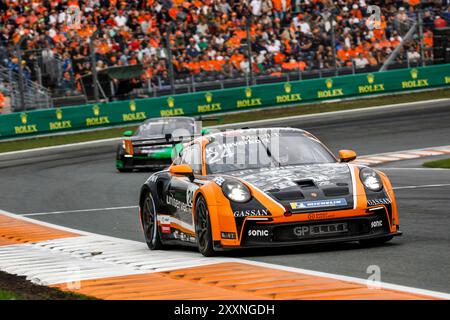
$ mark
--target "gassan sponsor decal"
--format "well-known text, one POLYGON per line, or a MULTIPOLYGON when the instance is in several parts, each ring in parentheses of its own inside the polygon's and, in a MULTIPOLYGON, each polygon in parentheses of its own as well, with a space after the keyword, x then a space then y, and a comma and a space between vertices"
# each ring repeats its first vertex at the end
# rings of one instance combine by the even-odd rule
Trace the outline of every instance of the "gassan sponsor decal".
POLYGON ((269 211, 266 209, 248 209, 244 210, 237 210, 233 212, 234 217, 240 217, 259 216, 266 216, 270 215, 269 211))
POLYGON ((294 202, 290 203, 291 208, 295 210, 296 209, 304 209, 315 208, 330 207, 343 206, 347 205, 347 201, 343 198, 338 198, 340 199, 320 200, 308 201, 294 202))
POLYGON ((392 203, 391 199, 387 198, 382 198, 378 199, 368 199, 367 201, 367 205, 370 206, 383 205, 387 205, 392 203))

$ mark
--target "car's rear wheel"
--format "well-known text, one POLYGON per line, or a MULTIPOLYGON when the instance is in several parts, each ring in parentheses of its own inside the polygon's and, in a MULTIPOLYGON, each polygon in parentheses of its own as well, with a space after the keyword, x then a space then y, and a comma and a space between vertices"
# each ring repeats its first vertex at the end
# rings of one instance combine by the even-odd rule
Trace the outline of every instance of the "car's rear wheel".
POLYGON ((361 245, 366 246, 374 246, 381 245, 393 239, 393 236, 385 236, 387 237, 383 237, 372 239, 361 240, 359 241, 361 245))
POLYGON ((211 228, 211 224, 210 220, 208 207, 205 198, 200 195, 196 203, 196 217, 195 228, 198 246, 199 251, 206 257, 212 256, 216 253, 213 248, 213 244, 211 228))
POLYGON ((142 208, 141 218, 142 220, 142 225, 144 230, 144 234, 147 245, 151 250, 156 250, 163 249, 164 245, 162 244, 157 224, 157 215, 155 206, 153 198, 150 192, 146 196, 142 208))
POLYGON ((132 172, 133 170, 134 169, 126 168, 117 168, 118 171, 122 173, 132 172))

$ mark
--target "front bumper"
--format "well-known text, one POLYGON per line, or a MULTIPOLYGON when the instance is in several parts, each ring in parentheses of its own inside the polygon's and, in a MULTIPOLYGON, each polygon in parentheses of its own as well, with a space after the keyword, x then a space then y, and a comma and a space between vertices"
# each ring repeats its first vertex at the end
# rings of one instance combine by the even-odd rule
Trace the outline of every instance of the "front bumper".
POLYGON ((222 246, 219 241, 215 242, 215 250, 223 250, 241 248, 276 247, 293 246, 355 241, 380 238, 392 236, 398 236, 402 234, 400 231, 391 232, 389 227, 387 218, 385 212, 363 216, 315 221, 310 221, 278 224, 272 223, 265 223, 253 221, 246 223, 239 246, 222 246))

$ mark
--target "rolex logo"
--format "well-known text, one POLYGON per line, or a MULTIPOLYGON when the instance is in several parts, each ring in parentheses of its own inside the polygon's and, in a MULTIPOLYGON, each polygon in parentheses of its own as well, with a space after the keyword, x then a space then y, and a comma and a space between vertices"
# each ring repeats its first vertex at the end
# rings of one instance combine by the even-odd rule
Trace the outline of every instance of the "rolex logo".
POLYGON ((129 106, 131 112, 135 112, 136 110, 136 103, 134 101, 130 101, 129 106))
POLYGON ((252 96, 252 89, 248 87, 245 89, 245 94, 247 98, 251 98, 252 96))
POLYGON ((206 98, 207 103, 211 103, 213 98, 213 94, 209 92, 208 91, 205 95, 205 100, 206 98))
POLYGON ((169 97, 167 100, 167 103, 170 108, 174 107, 175 103, 175 99, 173 97, 169 97))
POLYGON ((285 93, 289 94, 290 92, 291 94, 292 89, 292 85, 289 83, 285 83, 284 86, 285 93))
POLYGON ((375 79, 375 76, 371 73, 370 72, 367 76, 367 80, 369 84, 373 84, 375 79))
POLYGON ((98 105, 94 105, 92 109, 93 111, 94 116, 99 116, 100 112, 100 107, 98 105))
POLYGON ((416 69, 412 69, 410 72, 412 79, 416 79, 418 76, 418 70, 416 69))
POLYGON ((28 117, 26 113, 21 113, 20 116, 22 124, 26 124, 27 122, 27 117, 28 117))
POLYGON ((333 87, 333 80, 331 79, 327 79, 325 80, 326 86, 329 90, 330 89, 333 87))
POLYGON ((61 120, 62 118, 62 111, 59 107, 55 112, 57 120, 61 120))

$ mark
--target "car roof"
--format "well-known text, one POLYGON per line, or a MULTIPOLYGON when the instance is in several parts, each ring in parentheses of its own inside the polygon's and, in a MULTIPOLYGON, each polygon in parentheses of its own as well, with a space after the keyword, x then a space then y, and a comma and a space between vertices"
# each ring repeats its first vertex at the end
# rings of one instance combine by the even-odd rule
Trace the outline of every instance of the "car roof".
POLYGON ((158 117, 150 118, 146 120, 145 120, 144 124, 149 123, 154 121, 167 120, 190 120, 194 122, 195 122, 195 119, 191 117, 175 116, 177 117, 158 117))
POLYGON ((250 135, 258 133, 256 132, 267 131, 290 132, 296 132, 310 136, 314 136, 313 135, 306 131, 302 129, 287 127, 272 127, 268 128, 252 128, 240 129, 230 130, 219 132, 217 132, 205 135, 194 140, 199 140, 206 139, 210 140, 214 139, 218 137, 225 136, 228 134, 233 133, 238 133, 244 135, 250 135))

